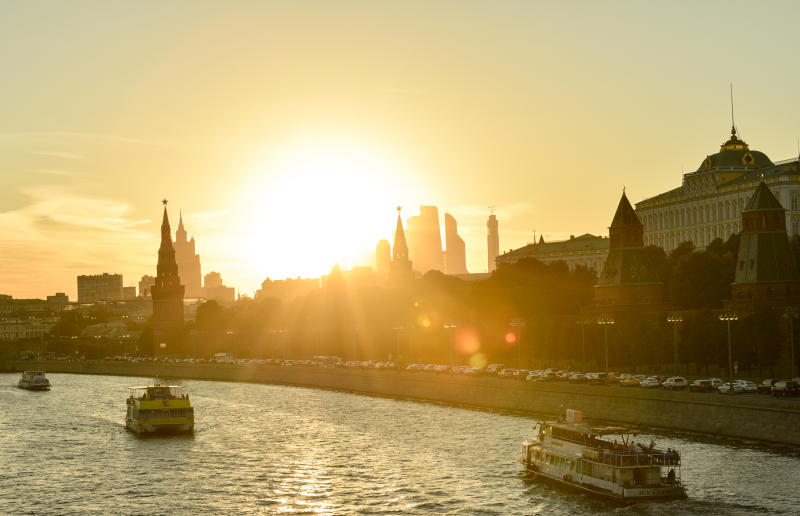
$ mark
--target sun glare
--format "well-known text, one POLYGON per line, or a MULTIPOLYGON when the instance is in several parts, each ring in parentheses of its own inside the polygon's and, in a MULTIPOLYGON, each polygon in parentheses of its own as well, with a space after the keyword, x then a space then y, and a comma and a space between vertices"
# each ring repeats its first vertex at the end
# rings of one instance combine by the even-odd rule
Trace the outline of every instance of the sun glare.
POLYGON ((287 146, 269 155, 253 172, 254 178, 245 197, 251 199, 243 226, 246 230, 244 249, 258 271, 271 278, 294 277, 314 277, 328 273, 335 263, 344 268, 360 265, 372 265, 374 249, 379 238, 391 238, 394 227, 395 206, 410 198, 408 184, 409 174, 398 161, 371 147, 350 142, 322 143, 305 142, 287 146))

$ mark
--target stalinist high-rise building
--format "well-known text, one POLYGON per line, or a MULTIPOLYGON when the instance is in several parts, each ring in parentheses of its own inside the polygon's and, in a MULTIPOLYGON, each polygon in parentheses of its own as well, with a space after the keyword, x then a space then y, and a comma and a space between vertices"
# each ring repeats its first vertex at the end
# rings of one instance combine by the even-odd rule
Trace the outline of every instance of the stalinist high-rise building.
POLYGON ((161 230, 161 242, 158 253, 157 273, 154 286, 150 289, 153 302, 153 336, 156 353, 169 353, 174 350, 179 342, 184 323, 183 312, 184 287, 181 283, 171 238, 171 233, 166 206, 167 201, 163 200, 164 208, 161 230))
POLYGON ((181 214, 179 220, 179 224, 176 234, 176 238, 174 242, 175 256, 178 268, 178 273, 185 288, 185 296, 188 298, 197 298, 203 296, 203 291, 201 281, 201 268, 200 257, 196 254, 195 247, 195 238, 187 239, 187 233, 184 227, 181 214))
POLYGON ((499 254, 499 234, 497 217, 492 213, 489 217, 487 223, 488 233, 487 237, 488 251, 488 271, 492 272, 496 270, 496 259, 499 254))

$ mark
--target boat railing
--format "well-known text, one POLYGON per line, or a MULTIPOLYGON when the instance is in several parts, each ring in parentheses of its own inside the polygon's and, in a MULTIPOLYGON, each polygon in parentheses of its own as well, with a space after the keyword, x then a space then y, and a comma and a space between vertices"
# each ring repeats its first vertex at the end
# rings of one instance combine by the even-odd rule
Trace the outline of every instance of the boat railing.
POLYGON ((594 450, 596 453, 584 453, 583 458, 591 462, 621 467, 662 466, 680 466, 680 456, 679 452, 672 450, 652 452, 653 451, 644 452, 630 451, 594 450))

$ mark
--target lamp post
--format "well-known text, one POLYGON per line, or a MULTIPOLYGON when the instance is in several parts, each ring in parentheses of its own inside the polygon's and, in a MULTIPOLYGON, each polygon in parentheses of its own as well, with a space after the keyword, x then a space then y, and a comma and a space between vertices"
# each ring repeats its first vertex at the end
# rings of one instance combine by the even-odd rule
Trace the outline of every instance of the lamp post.
POLYGON ((445 321, 443 325, 444 328, 449 330, 449 337, 448 335, 449 343, 449 360, 451 371, 454 366, 454 347, 453 332, 456 327, 456 323, 453 321, 445 321))
POLYGON ((677 325, 683 321, 682 315, 678 312, 670 312, 667 317, 667 321, 673 325, 673 333, 674 355, 674 375, 677 376, 678 374, 678 361, 677 338, 677 325))
POLYGON ((586 362, 585 353, 585 326, 591 322, 583 318, 576 321, 576 324, 580 326, 581 330, 582 344, 582 363, 585 367, 586 362))
POLYGON ((516 369, 519 369, 521 349, 520 342, 520 328, 525 326, 525 321, 520 318, 513 318, 509 324, 514 328, 515 332, 515 357, 516 369))
POLYGON ((395 342, 396 346, 395 347, 395 356, 393 359, 396 363, 396 367, 400 366, 399 362, 400 354, 400 331, 404 330, 406 326, 400 325, 396 325, 392 328, 395 332, 396 337, 395 342))
POLYGON ((797 376, 795 372, 796 366, 794 350, 793 323, 798 314, 798 310, 796 306, 787 307, 784 316, 785 318, 789 319, 790 327, 790 376, 793 378, 797 376))
POLYGON ((724 312, 719 315, 719 320, 727 322, 727 338, 728 344, 729 374, 730 378, 729 389, 729 394, 734 394, 733 380, 734 374, 732 362, 731 333, 730 325, 731 321, 735 321, 738 320, 738 314, 731 312, 724 312))
POLYGON ((605 314, 598 317, 597 322, 598 324, 603 326, 604 330, 605 350, 605 373, 606 383, 609 383, 608 372, 609 372, 608 355, 608 326, 615 324, 615 321, 611 315, 605 314))

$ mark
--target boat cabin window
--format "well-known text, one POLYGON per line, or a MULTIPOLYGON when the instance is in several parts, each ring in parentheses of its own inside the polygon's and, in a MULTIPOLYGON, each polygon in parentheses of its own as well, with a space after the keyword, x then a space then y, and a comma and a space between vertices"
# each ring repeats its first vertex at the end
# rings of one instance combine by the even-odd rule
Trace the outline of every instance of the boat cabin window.
POLYGON ((153 387, 147 389, 147 394, 150 398, 155 399, 170 399, 170 389, 167 387, 153 387))

